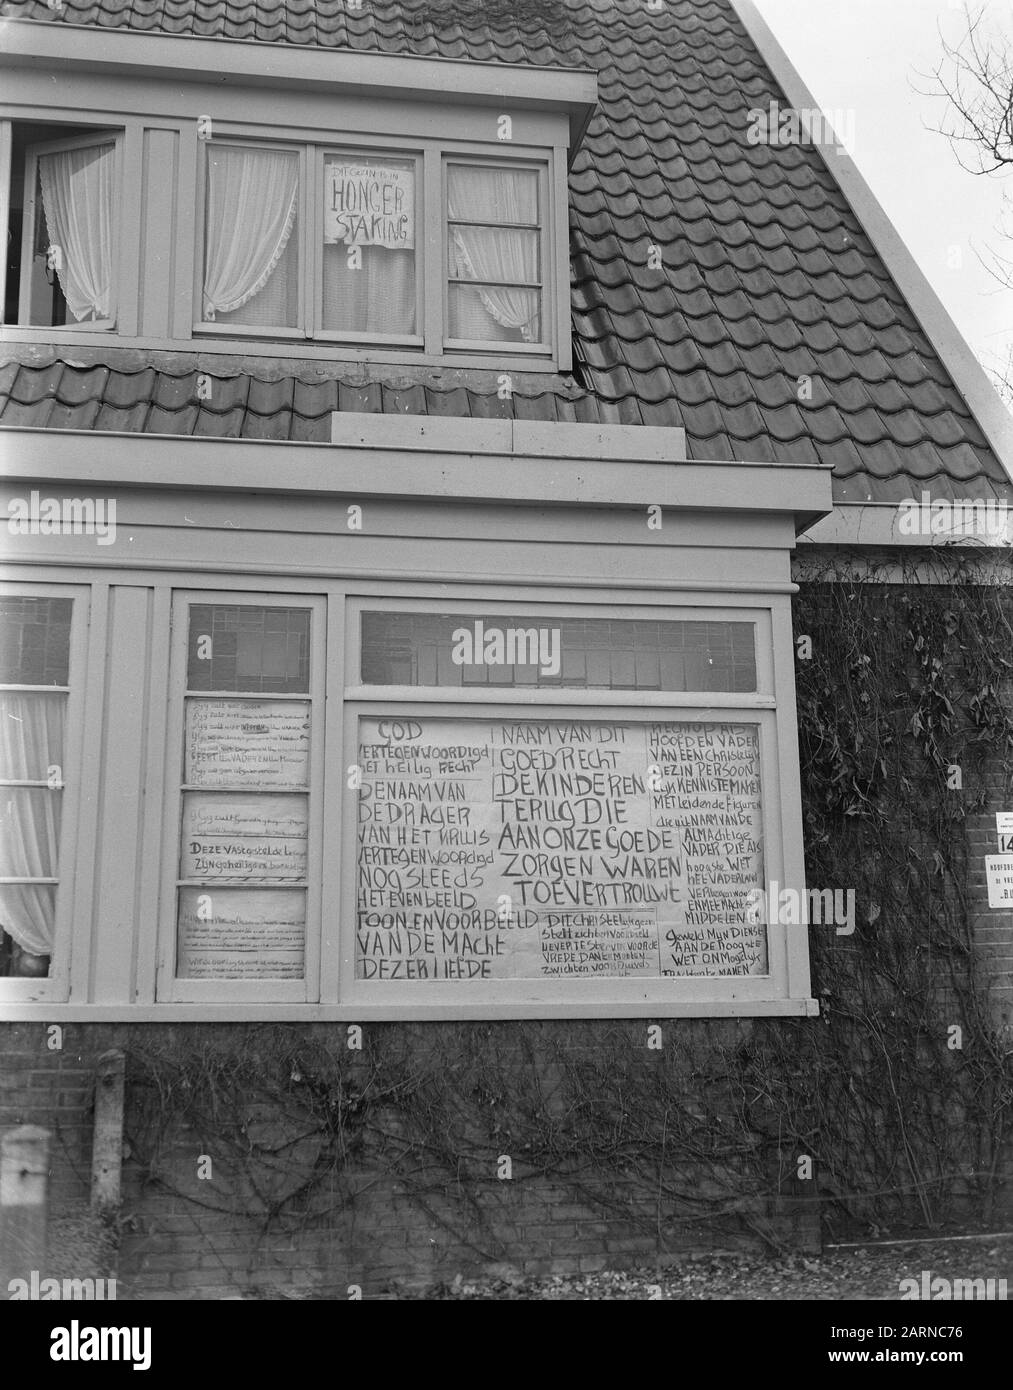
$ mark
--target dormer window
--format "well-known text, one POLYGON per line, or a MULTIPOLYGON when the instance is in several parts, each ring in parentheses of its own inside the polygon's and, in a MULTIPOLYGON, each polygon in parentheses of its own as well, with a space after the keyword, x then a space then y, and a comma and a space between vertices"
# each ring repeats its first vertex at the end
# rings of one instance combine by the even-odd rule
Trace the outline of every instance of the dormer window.
POLYGON ((552 352, 552 333, 546 303, 548 161, 462 160, 435 146, 395 153, 360 147, 282 146, 230 140, 207 142, 204 157, 202 269, 194 334, 294 337, 361 344, 399 344, 418 353, 428 344, 442 352, 552 352), (445 247, 445 293, 426 295, 427 280, 439 276, 440 247, 445 247))
POLYGON ((247 356, 419 366, 567 372, 571 365, 566 167, 595 105, 594 75, 568 70, 317 50, 116 32, 89 34, 26 25, 15 32, 23 59, 0 104, 0 229, 6 227, 8 252, 3 321, 10 341, 120 343, 145 350, 195 349, 247 356), (72 104, 62 108, 33 54, 41 35, 49 62, 56 47, 75 68, 72 104))

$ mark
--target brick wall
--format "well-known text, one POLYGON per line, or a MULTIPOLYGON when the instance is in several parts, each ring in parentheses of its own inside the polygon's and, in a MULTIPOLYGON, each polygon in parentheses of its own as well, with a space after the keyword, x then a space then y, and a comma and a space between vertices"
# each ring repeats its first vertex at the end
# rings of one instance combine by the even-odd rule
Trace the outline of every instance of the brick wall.
MULTIPOLYGON (((698 1211, 623 1174, 621 1161, 547 1176, 525 1156, 524 1145, 505 1135, 492 1144, 461 1116, 461 1174, 438 1164, 422 1185, 386 1172, 383 1155, 400 1129, 395 1108, 386 1113, 386 1139, 368 1141, 342 1173, 316 1191, 311 1218, 289 1209, 280 1221, 270 1222, 235 1159, 243 1125, 258 1142, 279 1145, 283 1178, 273 1196, 296 1186, 315 1164, 311 1143, 300 1152, 295 1138, 308 1127, 304 1112, 284 1115, 251 1094, 247 1105, 221 1112, 217 1128, 190 1124, 184 1096, 171 1096, 172 1120, 152 1144, 150 1121, 153 1087, 134 1070, 128 1087, 122 1235, 118 1273, 120 1297, 227 1297, 262 1288, 273 1295, 345 1298, 354 1284, 368 1297, 486 1270, 503 1275, 570 1273, 668 1262, 689 1251, 757 1245, 759 1228, 809 1249, 815 1248, 814 1208, 795 1204, 792 1184, 782 1179, 780 1199, 751 1196, 744 1184, 729 1218, 701 1222, 698 1211), (510 1179, 497 1177, 499 1150, 513 1161, 510 1179), (212 1159, 210 1177, 197 1175, 206 1158, 212 1159)), ((223 1041, 268 1063, 281 1045, 334 1044, 335 1028, 279 1025, 267 1041, 251 1026, 69 1025, 62 1052, 48 1052, 44 1026, 0 1027, 0 1044, 8 1061, 2 1125, 34 1121, 55 1127, 52 1194, 57 1242, 64 1228, 60 1219, 79 1213, 86 1198, 90 1153, 90 1099, 97 1056, 113 1045, 136 1057, 163 1049, 180 1056, 223 1041)), ((519 1084, 532 1086, 531 1050, 558 1057, 576 1026, 580 1035, 566 1062, 594 1069, 612 1055, 635 1086, 638 1071, 658 1067, 660 1054, 647 1050, 647 1021, 621 1024, 579 1024, 474 1025, 473 1054, 485 1047, 508 1072, 511 1034, 526 1041, 515 1057, 519 1084)), ((702 1161, 674 1182, 702 1199, 710 1193, 726 1205, 736 1179, 715 1180, 714 1164, 702 1161)), ((720 1031, 724 1048, 749 1035, 750 1023, 664 1023, 667 1048, 677 1045, 679 1029, 694 1031, 697 1047, 710 1031, 720 1031)), ((348 1058, 352 1076, 367 1060, 372 1035, 394 1035, 399 1025, 366 1026, 364 1061, 348 1058)), ((67 1252, 52 1250, 50 1273, 63 1274, 67 1252)), ((434 1040, 447 1025, 414 1025, 434 1040)), ((551 1075, 539 1098, 553 1111, 551 1075)), ((689 1090, 672 1105, 695 1105, 689 1090)), ((402 1167, 410 1174, 417 1165, 410 1152, 402 1167)))

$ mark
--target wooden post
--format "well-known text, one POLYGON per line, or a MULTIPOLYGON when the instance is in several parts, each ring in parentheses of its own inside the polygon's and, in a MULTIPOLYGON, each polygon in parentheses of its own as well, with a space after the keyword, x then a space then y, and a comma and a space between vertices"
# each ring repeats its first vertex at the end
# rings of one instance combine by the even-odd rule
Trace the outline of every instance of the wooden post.
POLYGON ((50 1132, 42 1127, 28 1125, 8 1131, 0 1142, 0 1297, 6 1296, 9 1281, 15 1278, 31 1279, 32 1271, 42 1272, 45 1267, 50 1132))
POLYGON ((91 1196, 92 1209, 101 1214, 114 1212, 120 1205, 123 1132, 125 1059, 123 1052, 114 1049, 99 1056, 95 1096, 91 1196))

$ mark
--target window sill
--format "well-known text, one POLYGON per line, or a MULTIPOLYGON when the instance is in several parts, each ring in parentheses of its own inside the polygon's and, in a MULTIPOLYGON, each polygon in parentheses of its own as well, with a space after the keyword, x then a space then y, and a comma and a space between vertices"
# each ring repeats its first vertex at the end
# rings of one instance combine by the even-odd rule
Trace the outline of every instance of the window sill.
POLYGON ((257 1003, 171 1003, 155 1004, 9 1003, 0 998, 0 1022, 121 1022, 126 1023, 171 1022, 220 1022, 369 1023, 417 1021, 458 1021, 582 1019, 635 1019, 755 1017, 816 1017, 819 1013, 818 1001, 811 998, 757 1000, 731 999, 614 1004, 587 1000, 564 1003, 521 1004, 465 1002, 456 1005, 411 1003, 359 1005, 304 1005, 257 1003))
POLYGON ((438 354, 403 345, 397 347, 358 343, 354 345, 343 340, 278 337, 218 337, 213 329, 201 330, 201 336, 186 338, 145 338, 76 329, 1 326, 0 342, 11 344, 32 344, 52 351, 71 344, 152 351, 271 359, 274 363, 318 361, 330 363, 346 362, 359 369, 365 363, 405 367, 424 367, 454 371, 468 368, 489 371, 557 374, 569 371, 569 364, 558 362, 540 348, 540 355, 524 355, 524 345, 493 345, 496 351, 464 350, 438 354))

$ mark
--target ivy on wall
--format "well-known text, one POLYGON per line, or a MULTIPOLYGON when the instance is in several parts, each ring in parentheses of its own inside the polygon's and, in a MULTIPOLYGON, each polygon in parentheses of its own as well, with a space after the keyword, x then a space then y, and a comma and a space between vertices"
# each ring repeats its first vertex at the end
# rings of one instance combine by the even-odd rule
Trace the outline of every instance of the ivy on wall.
POLYGON ((222 1025, 135 1033, 130 1052, 128 1127, 136 1179, 176 1193, 196 1213, 208 1209, 258 1223, 262 1231, 324 1228, 379 1193, 424 1217, 481 1261, 509 1259, 516 1186, 536 1184, 604 1219, 622 1218, 661 1253, 750 1231, 776 1245, 791 1239, 790 1220, 818 1213, 825 1239, 993 1222, 1008 1190, 1011 1089, 1009 1042, 989 1001, 987 965, 973 947, 969 877, 982 869, 968 840, 968 820, 1013 784, 1013 609, 1009 579, 989 584, 958 559, 944 559, 931 584, 912 571, 900 587, 853 576, 844 561, 811 568, 796 602, 797 690, 808 884, 855 892, 855 931, 842 935, 833 924, 810 929, 818 1019, 667 1020, 649 1042, 649 1021, 389 1024, 366 1026, 358 1050, 342 1026, 222 1025), (206 1182, 190 1177, 197 1152, 213 1159, 206 1182))

